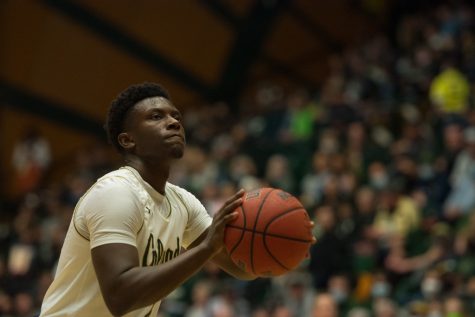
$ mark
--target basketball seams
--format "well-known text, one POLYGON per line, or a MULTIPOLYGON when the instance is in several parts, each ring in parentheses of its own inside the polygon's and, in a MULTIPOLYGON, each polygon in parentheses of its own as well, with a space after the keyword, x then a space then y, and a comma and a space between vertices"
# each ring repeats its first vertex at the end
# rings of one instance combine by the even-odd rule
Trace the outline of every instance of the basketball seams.
POLYGON ((263 241, 263 244, 265 249, 271 258, 278 264, 287 271, 290 271, 290 269, 288 268, 279 261, 271 252, 266 242, 266 238, 265 240, 266 235, 264 232, 262 237, 263 241))
MULTIPOLYGON (((266 236, 284 239, 293 241, 297 242, 308 243, 313 242, 310 240, 308 240, 296 238, 278 234, 270 233, 265 233, 266 236)), ((251 229, 233 225, 228 225, 229 228, 237 229, 242 231, 245 232, 254 232, 257 234, 263 235, 264 233, 265 232, 258 231, 254 231, 251 229)))
MULTIPOLYGON (((237 248, 243 239, 244 238, 245 230, 243 230, 241 231, 241 235, 240 237, 236 243, 230 251, 230 257, 233 253, 237 248)), ((246 214, 243 206, 242 205, 240 206, 243 216, 243 223, 244 229, 246 226, 246 214)), ((227 225, 228 227, 232 227, 237 228, 231 225, 227 225)))
POLYGON ((264 229, 263 234, 266 235, 268 230, 269 226, 279 218, 288 214, 295 211, 300 210, 304 210, 305 212, 305 209, 299 206, 300 207, 294 207, 285 211, 284 211, 278 215, 275 216, 268 221, 264 229))
MULTIPOLYGON (((267 231, 270 225, 278 219, 283 216, 295 211, 300 210, 304 210, 305 212, 305 209, 299 206, 300 207, 294 207, 290 209, 285 211, 274 217, 269 220, 264 229, 263 236, 262 236, 264 247, 267 252, 272 259, 283 268, 288 271, 292 270, 283 264, 274 256, 270 250, 266 241, 266 235, 271 236, 271 234, 268 234, 267 231)), ((310 244, 310 241, 306 242, 310 244)))
MULTIPOLYGON (((260 276, 278 276, 293 269, 297 262, 303 259, 303 253, 311 245, 312 241, 305 227, 300 228, 306 210, 301 204, 297 204, 282 197, 280 189, 272 188, 262 188, 260 193, 252 193, 246 197, 246 201, 252 198, 258 198, 245 208, 245 203, 237 211, 242 212, 244 219, 227 224, 230 236, 227 240, 228 251, 233 261, 247 271, 260 276), (295 245, 296 252, 291 252, 295 245), (281 202, 277 196, 286 201, 281 202), (294 228, 293 224, 301 229, 294 228), (285 244, 285 249, 280 248, 285 244), (245 212, 251 212, 248 216, 245 212)), ((307 215, 306 220, 310 221, 307 215)))
POLYGON ((256 273, 254 267, 254 261, 253 257, 254 249, 254 240, 258 221, 260 214, 265 203, 265 202, 269 196, 276 189, 271 189, 263 198, 261 203, 258 209, 255 219, 254 227, 252 231, 251 241, 250 248, 250 259, 251 269, 254 274, 256 273))

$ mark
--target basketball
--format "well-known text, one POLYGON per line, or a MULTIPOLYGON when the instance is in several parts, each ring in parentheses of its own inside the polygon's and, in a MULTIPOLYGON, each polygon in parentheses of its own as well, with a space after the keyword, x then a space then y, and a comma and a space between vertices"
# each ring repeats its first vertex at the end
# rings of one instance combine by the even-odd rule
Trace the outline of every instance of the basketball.
POLYGON ((263 188, 245 193, 242 205, 237 209, 238 213, 237 218, 227 225, 225 231, 225 244, 231 258, 240 268, 257 276, 269 277, 282 275, 298 266, 307 255, 312 242, 312 230, 308 214, 298 199, 290 194, 279 189, 271 188, 263 188))

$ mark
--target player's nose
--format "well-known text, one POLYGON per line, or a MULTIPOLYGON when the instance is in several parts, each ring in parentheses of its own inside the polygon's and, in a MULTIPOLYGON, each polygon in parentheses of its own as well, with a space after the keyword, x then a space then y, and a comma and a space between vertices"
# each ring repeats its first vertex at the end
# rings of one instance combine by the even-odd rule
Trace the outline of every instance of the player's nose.
POLYGON ((181 124, 180 121, 175 118, 171 116, 170 116, 167 123, 167 128, 170 129, 179 130, 181 128, 181 124))

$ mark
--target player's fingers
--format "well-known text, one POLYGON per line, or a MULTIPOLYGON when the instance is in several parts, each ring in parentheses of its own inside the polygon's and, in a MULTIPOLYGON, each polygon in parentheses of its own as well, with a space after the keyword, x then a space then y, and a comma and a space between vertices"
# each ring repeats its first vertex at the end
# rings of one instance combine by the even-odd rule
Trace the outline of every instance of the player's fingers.
POLYGON ((244 189, 241 189, 237 192, 224 203, 224 205, 227 205, 231 203, 235 200, 243 196, 244 192, 244 189))
POLYGON ((237 218, 238 214, 239 213, 235 211, 235 212, 230 213, 226 215, 223 219, 225 223, 230 223, 228 222, 232 221, 237 218))
POLYGON ((311 244, 315 244, 317 241, 318 240, 314 237, 312 237, 312 239, 311 244))
POLYGON ((225 214, 229 214, 228 213, 233 211, 237 208, 242 205, 243 201, 243 199, 241 198, 239 198, 237 199, 229 204, 229 205, 224 206, 223 209, 225 210, 225 214))
POLYGON ((225 215, 225 216, 218 219, 217 218, 214 224, 215 228, 219 231, 221 227, 222 228, 228 223, 232 221, 238 216, 238 212, 234 212, 230 213, 225 215))
POLYGON ((218 217, 222 217, 227 214, 233 211, 242 204, 242 198, 237 198, 237 199, 228 204, 223 206, 221 210, 215 215, 218 217))

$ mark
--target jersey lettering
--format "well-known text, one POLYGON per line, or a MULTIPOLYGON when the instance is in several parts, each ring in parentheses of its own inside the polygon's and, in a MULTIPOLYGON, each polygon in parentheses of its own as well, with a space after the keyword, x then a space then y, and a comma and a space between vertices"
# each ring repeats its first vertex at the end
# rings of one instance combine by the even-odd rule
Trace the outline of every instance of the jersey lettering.
POLYGON ((142 266, 155 266, 161 263, 164 263, 178 256, 181 249, 179 237, 176 238, 176 249, 172 250, 173 249, 167 249, 165 250, 162 242, 159 238, 155 239, 152 233, 150 233, 145 250, 143 255, 142 266))

